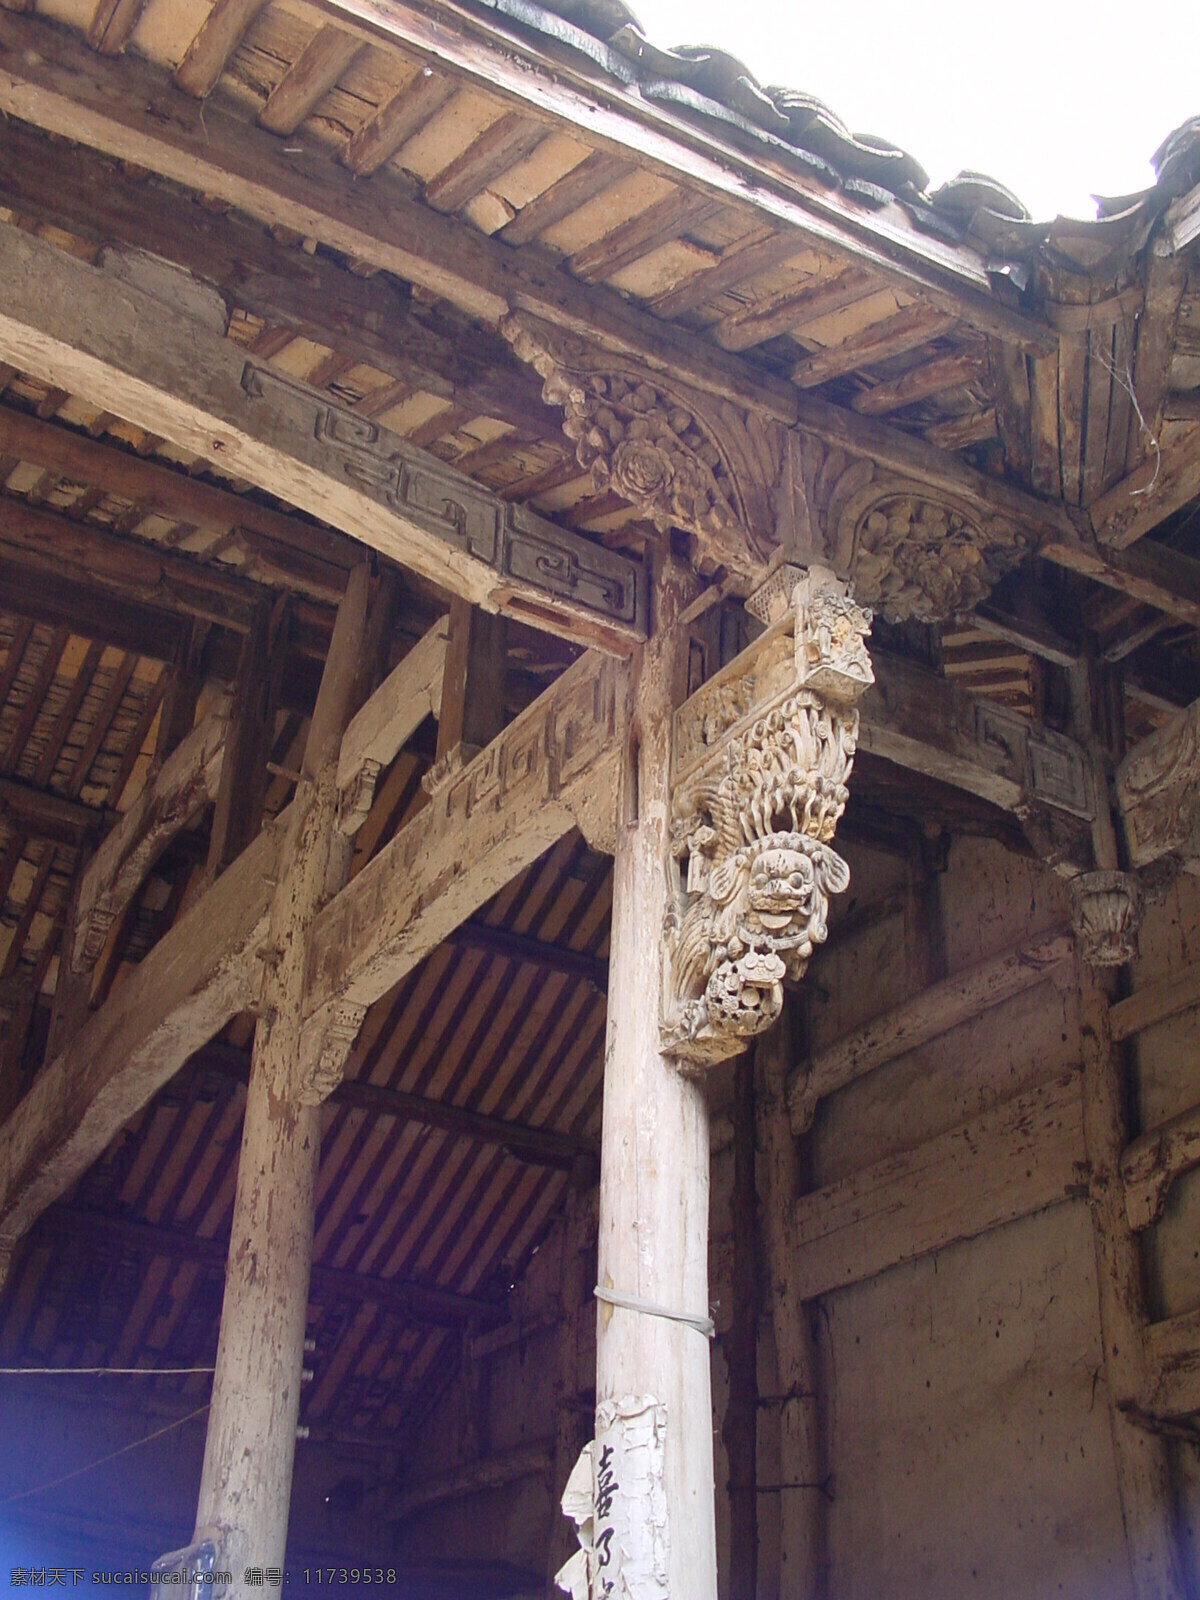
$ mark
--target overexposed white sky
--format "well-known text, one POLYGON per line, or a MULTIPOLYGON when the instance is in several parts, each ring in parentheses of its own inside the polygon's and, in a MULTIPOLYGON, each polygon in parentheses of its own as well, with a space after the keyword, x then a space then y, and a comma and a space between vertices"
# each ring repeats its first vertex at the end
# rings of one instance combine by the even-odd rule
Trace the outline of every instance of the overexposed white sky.
POLYGON ((818 96, 855 131, 880 135, 907 150, 923 164, 934 186, 965 168, 986 172, 1014 191, 1038 219, 1094 216, 1091 194, 1123 195, 1154 182, 1149 158, 1170 131, 1200 111, 1200 0, 876 0, 628 0, 654 44, 715 44, 740 58, 762 84, 782 84, 818 96))

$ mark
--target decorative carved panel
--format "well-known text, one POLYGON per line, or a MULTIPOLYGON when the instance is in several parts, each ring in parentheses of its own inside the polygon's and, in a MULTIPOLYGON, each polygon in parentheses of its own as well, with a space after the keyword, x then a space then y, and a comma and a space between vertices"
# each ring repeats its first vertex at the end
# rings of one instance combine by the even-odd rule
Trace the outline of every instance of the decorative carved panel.
POLYGON ((676 527, 693 533, 705 559, 757 582, 778 541, 809 549, 807 509, 794 439, 788 430, 722 398, 683 387, 668 377, 521 313, 506 318, 500 329, 521 359, 532 365, 544 381, 543 398, 564 411, 564 432, 575 442, 577 458, 599 493, 611 488, 661 531, 676 527))
POLYGON ((830 573, 814 568, 795 587, 792 610, 716 678, 696 692, 676 713, 662 1030, 664 1048, 684 1061, 701 1066, 739 1053, 781 1013, 784 980, 800 978, 815 946, 826 938, 829 895, 846 889, 850 870, 830 845, 846 802, 858 731, 857 699, 874 680, 865 644, 871 620, 830 573))
POLYGON ((1131 751, 1117 772, 1116 790, 1132 864, 1140 867, 1174 851, 1191 858, 1197 855, 1197 834, 1200 829, 1200 702, 1195 702, 1131 751))
POLYGON ((246 361, 240 380, 246 396, 285 408, 293 419, 300 413, 327 466, 360 492, 437 538, 493 568, 498 577, 600 617, 645 632, 644 579, 638 563, 508 502, 371 420, 329 402, 325 396, 258 363, 246 361))
POLYGON ((1033 536, 1005 516, 983 513, 972 503, 930 483, 878 468, 873 462, 805 438, 803 453, 806 486, 832 566, 850 579, 860 600, 877 607, 889 621, 938 621, 979 604, 1004 574, 1014 569, 1034 548, 1033 536))

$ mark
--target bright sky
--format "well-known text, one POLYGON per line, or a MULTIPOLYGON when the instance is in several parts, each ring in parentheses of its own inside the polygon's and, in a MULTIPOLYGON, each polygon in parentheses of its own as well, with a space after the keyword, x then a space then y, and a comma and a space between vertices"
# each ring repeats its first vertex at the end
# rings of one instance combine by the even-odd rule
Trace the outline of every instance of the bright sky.
POLYGON ((983 0, 629 0, 650 39, 660 46, 709 43, 739 57, 763 84, 781 84, 819 96, 855 131, 878 134, 909 151, 926 167, 934 186, 965 167, 990 174, 1015 192, 1040 221, 1057 214, 1092 217, 1091 193, 1121 195, 1153 183, 1149 158, 1170 131, 1200 111, 1200 0, 1007 0, 1003 5, 983 0))

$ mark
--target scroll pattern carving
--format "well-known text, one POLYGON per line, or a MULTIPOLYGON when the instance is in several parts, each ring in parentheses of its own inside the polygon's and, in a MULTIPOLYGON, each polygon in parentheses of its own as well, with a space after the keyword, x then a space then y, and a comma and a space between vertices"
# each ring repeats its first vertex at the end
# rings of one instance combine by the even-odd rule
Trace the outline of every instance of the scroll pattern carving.
POLYGON ((543 399, 564 410, 564 432, 575 442, 577 458, 599 492, 612 488, 661 531, 677 527, 695 534, 703 556, 738 573, 759 577, 777 537, 796 538, 791 522, 805 514, 789 483, 789 438, 786 430, 719 398, 673 385, 665 375, 588 344, 524 314, 514 314, 503 321, 500 329, 517 354, 544 378, 543 399))
POLYGON ((332 1005, 323 1018, 320 1030, 303 1035, 302 1049, 300 1102, 307 1105, 321 1105, 342 1082, 347 1061, 365 1019, 367 1007, 347 1000, 341 1000, 332 1005))
POLYGON ((1101 870, 1080 874, 1071 881, 1072 924, 1084 960, 1094 966, 1115 966, 1134 960, 1138 953, 1138 936, 1144 909, 1144 896, 1136 876, 1118 871, 1101 870))
POLYGON ((793 611, 677 712, 664 990, 661 1029, 664 1049, 696 1067, 740 1053, 782 1010, 784 980, 800 978, 816 945, 826 938, 829 896, 847 887, 850 869, 830 845, 846 802, 858 731, 857 699, 874 680, 865 644, 871 618, 828 573, 813 569, 796 586, 793 611))
POLYGON ((241 387, 250 400, 268 400, 300 418, 325 457, 355 489, 450 545, 491 566, 501 576, 605 619, 644 631, 644 586, 640 569, 633 561, 507 502, 369 419, 329 403, 325 396, 249 360, 242 370, 241 387))
POLYGON ((929 484, 879 469, 869 460, 852 458, 838 449, 826 450, 817 440, 804 440, 805 476, 831 561, 838 571, 849 575, 859 598, 879 608, 888 621, 937 621, 977 605, 1006 573, 1014 569, 1034 548, 1032 536, 1005 516, 981 513, 972 503, 929 484))

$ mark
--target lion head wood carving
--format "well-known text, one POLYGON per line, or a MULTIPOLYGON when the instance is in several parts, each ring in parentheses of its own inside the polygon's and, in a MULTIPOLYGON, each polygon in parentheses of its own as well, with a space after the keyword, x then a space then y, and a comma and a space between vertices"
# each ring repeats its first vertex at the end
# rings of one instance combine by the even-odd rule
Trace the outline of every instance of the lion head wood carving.
POLYGON ((782 1010, 784 980, 800 978, 816 945, 826 938, 829 896, 847 888, 850 869, 830 845, 846 802, 858 731, 856 700, 874 679, 864 643, 871 619, 830 575, 814 569, 797 583, 792 610, 677 712, 665 964, 661 1030, 664 1049, 697 1067, 743 1051, 782 1010))

